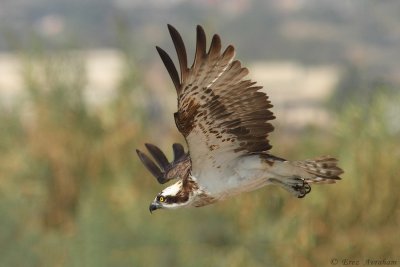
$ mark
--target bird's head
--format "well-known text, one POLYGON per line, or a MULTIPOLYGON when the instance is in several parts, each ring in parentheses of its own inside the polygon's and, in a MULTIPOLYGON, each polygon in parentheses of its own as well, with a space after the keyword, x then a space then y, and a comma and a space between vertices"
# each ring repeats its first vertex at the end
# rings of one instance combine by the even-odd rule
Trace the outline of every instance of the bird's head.
POLYGON ((187 206, 191 204, 197 193, 196 192, 193 181, 186 181, 180 180, 172 185, 166 188, 159 193, 157 195, 152 203, 150 204, 149 209, 151 213, 155 210, 163 208, 168 209, 174 209, 187 206))

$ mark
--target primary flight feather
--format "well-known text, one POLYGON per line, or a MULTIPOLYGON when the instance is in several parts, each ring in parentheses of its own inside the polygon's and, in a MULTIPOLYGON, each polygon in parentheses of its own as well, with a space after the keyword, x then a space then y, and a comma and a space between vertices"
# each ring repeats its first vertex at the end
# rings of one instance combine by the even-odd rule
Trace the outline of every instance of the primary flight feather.
POLYGON ((272 146, 268 143, 268 136, 274 129, 270 122, 275 118, 270 110, 272 106, 266 94, 260 91, 262 87, 247 78, 248 69, 241 66, 241 62, 235 59, 235 48, 230 45, 222 51, 221 40, 217 34, 213 36, 210 47, 207 52, 205 32, 201 26, 197 26, 197 37, 195 57, 192 66, 188 67, 185 45, 178 31, 173 26, 167 25, 177 53, 180 71, 180 75, 171 58, 163 49, 156 47, 159 54, 173 82, 177 93, 178 109, 174 115, 176 126, 185 138, 188 148, 187 154, 181 144, 173 144, 174 159, 171 163, 156 145, 146 144, 147 149, 156 162, 137 149, 138 156, 151 173, 157 178, 158 182, 162 184, 174 179, 179 180, 159 193, 149 207, 151 212, 160 208, 199 207, 219 201, 242 192, 251 191, 269 184, 277 184, 301 199, 310 192, 312 183, 334 183, 343 172, 337 165, 337 159, 330 157, 321 157, 313 160, 295 161, 288 161, 268 153, 272 146))

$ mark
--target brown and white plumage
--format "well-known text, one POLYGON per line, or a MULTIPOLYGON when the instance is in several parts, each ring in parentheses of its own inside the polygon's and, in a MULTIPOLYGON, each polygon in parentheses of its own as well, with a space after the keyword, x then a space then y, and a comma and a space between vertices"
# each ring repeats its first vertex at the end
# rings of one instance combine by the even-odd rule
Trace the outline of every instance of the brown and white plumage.
MULTIPOLYGON (((326 157, 314 160, 289 162, 267 153, 271 148, 267 137, 274 129, 270 123, 275 117, 270 110, 272 106, 266 94, 259 91, 262 87, 246 77, 248 72, 235 57, 234 47, 230 45, 222 51, 221 41, 218 35, 213 36, 209 50, 206 49, 206 37, 202 27, 197 25, 197 37, 195 57, 192 66, 188 68, 186 49, 180 34, 173 26, 167 25, 177 53, 180 70, 179 74, 172 60, 166 52, 157 46, 157 50, 176 88, 178 103, 178 109, 174 116, 177 127, 186 139, 189 151, 186 155, 180 145, 174 145, 175 159, 169 164, 164 154, 154 145, 145 145, 160 167, 161 171, 144 153, 138 151, 138 155, 147 168, 158 178, 166 173, 173 173, 179 181, 159 194, 153 203, 152 209, 163 207, 200 206, 211 203, 241 192, 253 190, 270 183, 279 184, 301 198, 310 191, 308 183, 338 180, 343 171, 336 165, 336 159, 326 157), (168 196, 174 199, 174 205, 169 206, 162 201, 168 196), (176 198, 177 194, 185 197, 181 199, 176 198)), ((162 182, 172 179, 167 177, 162 182)))

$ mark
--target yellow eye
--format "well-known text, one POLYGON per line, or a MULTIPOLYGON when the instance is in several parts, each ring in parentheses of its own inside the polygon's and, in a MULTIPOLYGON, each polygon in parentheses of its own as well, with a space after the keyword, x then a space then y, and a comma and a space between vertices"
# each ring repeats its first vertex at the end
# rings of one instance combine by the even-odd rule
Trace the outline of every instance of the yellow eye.
POLYGON ((162 196, 160 196, 159 199, 160 202, 164 202, 165 200, 166 199, 162 196))

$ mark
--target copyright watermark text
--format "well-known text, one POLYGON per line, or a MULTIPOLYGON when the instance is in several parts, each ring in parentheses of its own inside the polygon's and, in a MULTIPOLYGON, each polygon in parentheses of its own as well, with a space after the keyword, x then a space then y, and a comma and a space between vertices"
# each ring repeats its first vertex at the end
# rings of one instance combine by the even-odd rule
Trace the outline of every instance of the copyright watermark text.
POLYGON ((387 259, 371 259, 369 258, 361 260, 360 259, 338 258, 332 258, 330 262, 332 264, 330 265, 347 266, 393 266, 400 265, 400 261, 399 260, 387 259))

